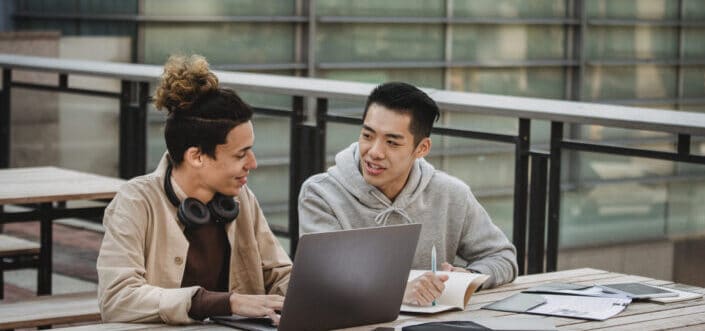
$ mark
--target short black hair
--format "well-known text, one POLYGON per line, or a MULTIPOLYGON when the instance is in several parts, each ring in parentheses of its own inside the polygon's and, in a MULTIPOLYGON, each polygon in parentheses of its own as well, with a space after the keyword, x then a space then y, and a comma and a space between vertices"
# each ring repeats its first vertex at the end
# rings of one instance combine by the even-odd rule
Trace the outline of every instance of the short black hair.
POLYGON ((433 124, 440 116, 440 112, 438 107, 434 100, 421 90, 414 86, 403 82, 387 82, 376 87, 369 96, 366 102, 364 113, 362 119, 364 120, 368 111, 370 106, 374 103, 385 107, 393 111, 411 116, 411 120, 409 129, 414 137, 414 144, 418 145, 423 138, 430 136, 433 124))

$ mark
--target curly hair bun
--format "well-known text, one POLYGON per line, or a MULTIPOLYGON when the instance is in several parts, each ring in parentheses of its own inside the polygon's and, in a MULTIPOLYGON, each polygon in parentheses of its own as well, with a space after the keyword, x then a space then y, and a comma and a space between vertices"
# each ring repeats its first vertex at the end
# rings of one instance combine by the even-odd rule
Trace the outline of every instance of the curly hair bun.
POLYGON ((172 55, 166 62, 160 83, 156 90, 156 94, 154 98, 154 104, 157 109, 166 109, 171 114, 178 111, 189 110, 195 101, 202 95, 217 91, 218 89, 218 79, 209 69, 209 65, 207 61, 203 56, 197 55, 186 56, 180 55, 172 55))

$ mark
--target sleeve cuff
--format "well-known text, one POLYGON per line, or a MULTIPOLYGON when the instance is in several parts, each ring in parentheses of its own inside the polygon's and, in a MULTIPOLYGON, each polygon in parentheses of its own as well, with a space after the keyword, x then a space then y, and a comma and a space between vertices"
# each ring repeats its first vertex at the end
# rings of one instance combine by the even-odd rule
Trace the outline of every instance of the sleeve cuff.
POLYGON ((195 320, 202 320, 208 317, 215 316, 232 315, 229 298, 230 298, 230 292, 221 292, 209 291, 202 288, 199 288, 195 293, 191 299, 191 307, 188 313, 189 317, 195 320))
POLYGON ((473 265, 469 265, 465 268, 469 271, 473 273, 477 273, 481 274, 488 275, 490 278, 485 281, 478 289, 478 290, 483 289, 490 288, 494 287, 494 275, 491 269, 484 265, 477 264, 473 265))
POLYGON ((169 289, 165 289, 161 291, 159 303, 159 316, 166 324, 185 324, 194 323, 193 319, 189 318, 188 313, 191 303, 191 298, 198 289, 200 287, 186 287, 188 288, 169 289))

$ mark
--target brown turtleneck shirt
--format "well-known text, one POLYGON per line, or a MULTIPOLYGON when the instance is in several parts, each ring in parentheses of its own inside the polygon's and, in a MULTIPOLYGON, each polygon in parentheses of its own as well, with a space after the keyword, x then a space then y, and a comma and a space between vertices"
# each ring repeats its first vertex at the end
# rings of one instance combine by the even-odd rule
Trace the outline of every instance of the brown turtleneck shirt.
POLYGON ((184 233, 189 243, 185 268, 181 287, 198 286, 202 287, 191 298, 191 307, 188 313, 189 317, 196 320, 202 320, 210 316, 231 315, 231 311, 229 299, 230 295, 228 286, 229 264, 231 250, 223 224, 216 224, 211 222, 200 226, 185 229, 184 233))

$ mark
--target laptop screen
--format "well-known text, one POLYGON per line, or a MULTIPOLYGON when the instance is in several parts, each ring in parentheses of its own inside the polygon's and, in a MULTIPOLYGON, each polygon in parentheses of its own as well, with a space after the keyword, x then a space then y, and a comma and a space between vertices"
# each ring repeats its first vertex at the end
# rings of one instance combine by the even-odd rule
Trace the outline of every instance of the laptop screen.
POLYGON ((300 238, 280 323, 279 330, 325 330, 392 321, 396 319, 398 315, 421 228, 420 224, 403 225, 309 234, 304 235, 300 238))

